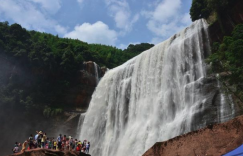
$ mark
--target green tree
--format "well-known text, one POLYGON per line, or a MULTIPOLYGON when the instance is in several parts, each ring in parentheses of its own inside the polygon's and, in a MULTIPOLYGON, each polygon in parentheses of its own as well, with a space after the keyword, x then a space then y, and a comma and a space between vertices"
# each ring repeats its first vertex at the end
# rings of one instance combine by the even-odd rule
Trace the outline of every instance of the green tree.
POLYGON ((207 0, 193 0, 192 3, 192 5, 190 9, 190 13, 192 21, 194 21, 201 18, 206 18, 210 15, 210 11, 211 11, 209 7, 208 9, 208 5, 207 7, 208 3, 207 0))
POLYGON ((130 45, 127 49, 122 50, 115 47, 98 44, 89 44, 81 41, 55 36, 51 34, 34 31, 29 31, 23 28, 18 24, 9 25, 8 22, 0 22, 0 57, 2 57, 10 63, 8 64, 13 64, 10 69, 1 68, 0 74, 5 75, 7 78, 0 76, 0 81, 2 80, 5 82, 0 82, 0 103, 11 104, 21 106, 25 111, 30 112, 36 107, 40 112, 47 116, 60 113, 60 109, 66 106, 64 96, 72 86, 83 85, 81 84, 77 84, 76 77, 79 70, 82 70, 82 65, 84 61, 93 61, 101 66, 105 66, 109 68, 113 68, 121 64, 142 52, 152 47, 152 44, 143 43, 138 45, 130 45), (11 71, 11 76, 7 74, 9 72, 1 73, 1 71, 11 71), (44 107, 46 105, 49 107, 44 107))

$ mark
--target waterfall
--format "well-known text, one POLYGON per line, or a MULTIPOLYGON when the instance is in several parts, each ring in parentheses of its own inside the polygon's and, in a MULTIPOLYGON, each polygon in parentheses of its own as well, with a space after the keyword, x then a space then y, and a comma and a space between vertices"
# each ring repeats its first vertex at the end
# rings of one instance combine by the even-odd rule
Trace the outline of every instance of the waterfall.
POLYGON ((83 123, 85 116, 86 113, 81 113, 79 119, 78 125, 77 128, 77 132, 80 132, 82 128, 83 124, 83 123))
POLYGON ((206 66, 204 62, 204 57, 209 50, 208 25, 204 20, 198 20, 189 27, 165 41, 142 53, 119 67, 109 70, 101 80, 98 85, 94 93, 84 120, 79 139, 88 139, 91 143, 90 155, 99 156, 140 156, 157 141, 163 141, 190 131, 196 126, 205 126, 206 121, 200 119, 200 123, 195 123, 194 119, 201 112, 206 109, 207 98, 202 94, 202 88, 206 75, 206 66))
POLYGON ((224 90, 221 84, 220 79, 220 75, 218 74, 216 74, 217 80, 217 86, 219 89, 220 101, 220 105, 218 111, 219 111, 218 113, 218 117, 219 121, 217 122, 221 123, 226 121, 234 117, 235 115, 235 110, 233 100, 230 94, 229 96, 229 93, 224 93, 223 90, 224 90))
POLYGON ((96 84, 100 83, 99 82, 99 78, 98 69, 98 65, 94 62, 93 61, 94 65, 95 74, 96 84))

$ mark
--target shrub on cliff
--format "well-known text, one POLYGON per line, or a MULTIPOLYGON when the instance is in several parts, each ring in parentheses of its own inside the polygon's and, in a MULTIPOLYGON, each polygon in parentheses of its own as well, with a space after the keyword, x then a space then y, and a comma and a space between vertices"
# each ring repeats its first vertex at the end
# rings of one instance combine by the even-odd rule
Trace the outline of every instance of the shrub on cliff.
MULTIPOLYGON (((227 75, 226 79, 230 84, 235 86, 236 87, 236 91, 240 94, 242 94, 243 90, 243 60, 242 62, 243 56, 243 24, 240 24, 235 27, 233 31, 231 36, 225 36, 222 43, 214 43, 212 50, 213 50, 213 54, 209 57, 208 61, 212 63, 214 72, 228 72, 228 77, 227 75)), ((243 96, 239 98, 243 99, 243 96)))
POLYGON ((235 0, 193 0, 192 3, 192 5, 190 9, 190 13, 192 21, 199 20, 197 19, 203 18, 207 18, 214 12, 218 13, 217 14, 217 18, 220 18, 220 14, 223 13, 226 8, 231 4, 235 2, 235 0))

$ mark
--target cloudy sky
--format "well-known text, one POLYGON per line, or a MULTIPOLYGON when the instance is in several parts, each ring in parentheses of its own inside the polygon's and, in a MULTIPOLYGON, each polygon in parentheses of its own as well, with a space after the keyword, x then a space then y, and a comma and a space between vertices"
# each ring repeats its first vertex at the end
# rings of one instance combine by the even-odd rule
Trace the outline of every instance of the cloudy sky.
POLYGON ((11 24, 14 23, 18 23, 27 29, 50 33, 55 35, 57 34, 61 37, 65 37, 77 39, 90 43, 98 43, 115 46, 119 48, 126 48, 130 43, 135 44, 144 42, 157 44, 168 38, 172 35, 191 24, 189 13, 192 0, 112 0, 0 0, 0 21, 7 21, 11 24))

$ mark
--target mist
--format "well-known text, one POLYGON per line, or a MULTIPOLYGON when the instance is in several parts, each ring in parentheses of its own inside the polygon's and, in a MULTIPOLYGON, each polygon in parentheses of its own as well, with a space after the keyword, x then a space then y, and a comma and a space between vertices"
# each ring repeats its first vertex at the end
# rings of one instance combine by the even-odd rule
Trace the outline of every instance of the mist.
POLYGON ((21 95, 21 87, 18 87, 19 83, 27 83, 24 85, 31 85, 30 81, 34 82, 33 77, 29 71, 25 69, 25 65, 18 62, 14 59, 9 59, 0 49, 0 134, 2 135, 0 141, 0 149, 2 155, 8 155, 12 154, 12 150, 16 141, 22 143, 31 135, 29 134, 35 135, 36 131, 42 131, 47 133, 47 137, 56 138, 60 133, 64 135, 76 137, 76 132, 78 120, 78 116, 74 119, 69 122, 65 123, 63 122, 68 118, 62 115, 46 118, 48 117, 44 117, 43 112, 37 109, 31 110, 31 112, 26 112, 26 105, 22 104, 19 100, 21 95), (16 78, 16 82, 12 80, 16 78))

